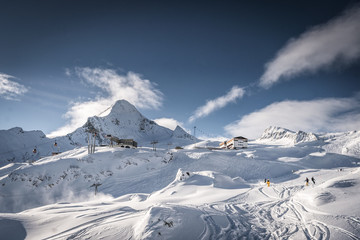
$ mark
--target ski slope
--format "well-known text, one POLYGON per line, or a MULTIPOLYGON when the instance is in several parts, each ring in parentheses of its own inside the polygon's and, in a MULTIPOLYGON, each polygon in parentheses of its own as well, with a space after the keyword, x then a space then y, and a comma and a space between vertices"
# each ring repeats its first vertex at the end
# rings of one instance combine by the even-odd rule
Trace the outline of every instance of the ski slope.
MULTIPOLYGON (((359 156, 348 155, 336 151, 345 140, 337 135, 332 141, 316 140, 292 145, 267 142, 251 141, 248 149, 236 150, 210 150, 205 148, 199 149, 205 142, 187 146, 182 150, 159 149, 155 152, 150 148, 145 147, 134 149, 99 147, 94 154, 88 156, 86 147, 77 148, 58 155, 41 159, 31 164, 25 163, 10 164, 0 169, 0 210, 0 234, 8 239, 226 239, 360 239, 360 208, 358 202, 360 198, 360 173, 359 156), (306 177, 316 179, 316 184, 311 183, 307 187, 304 181, 306 177), (265 177, 271 180, 270 188, 264 182, 265 177), (95 188, 90 186, 96 183, 100 184, 95 195, 95 188)), ((352 135, 352 144, 357 142, 357 136, 352 135)), ((217 145, 207 141, 206 145, 217 145)))

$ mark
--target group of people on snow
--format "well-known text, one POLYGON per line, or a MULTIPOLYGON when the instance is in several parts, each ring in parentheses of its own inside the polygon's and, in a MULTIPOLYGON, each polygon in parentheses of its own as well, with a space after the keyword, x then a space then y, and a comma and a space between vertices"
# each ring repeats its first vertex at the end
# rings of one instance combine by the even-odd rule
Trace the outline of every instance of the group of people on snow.
MULTIPOLYGON (((266 183, 269 188, 270 186, 270 180, 265 178, 264 183, 266 183)), ((309 184, 309 179, 306 177, 305 182, 307 187, 309 184)), ((311 180, 315 186, 315 178, 313 177, 311 177, 311 180)))
POLYGON ((266 183, 269 188, 270 185, 270 180, 265 178, 264 183, 266 183))
MULTIPOLYGON (((306 186, 308 186, 309 182, 309 180, 306 176, 305 183, 306 181, 306 186)), ((315 184, 315 180, 313 176, 311 179, 313 183, 314 184, 315 184)))

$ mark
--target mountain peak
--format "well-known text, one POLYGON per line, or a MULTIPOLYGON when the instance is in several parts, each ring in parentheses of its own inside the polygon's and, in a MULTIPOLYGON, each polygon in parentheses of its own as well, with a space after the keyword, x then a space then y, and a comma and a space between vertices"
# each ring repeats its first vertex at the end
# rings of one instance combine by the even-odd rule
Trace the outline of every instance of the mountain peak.
POLYGON ((267 128, 266 128, 263 133, 261 137, 261 139, 267 139, 271 138, 276 139, 280 139, 290 134, 294 134, 296 132, 291 131, 291 130, 280 127, 275 126, 271 126, 267 128))
POLYGON ((179 138, 187 138, 192 139, 192 136, 188 133, 181 127, 178 124, 173 133, 173 135, 174 137, 179 138))
POLYGON ((136 112, 140 114, 136 108, 135 107, 135 106, 130 103, 126 100, 123 99, 121 100, 116 101, 114 105, 113 105, 111 110, 110 115, 122 113, 132 113, 136 112))

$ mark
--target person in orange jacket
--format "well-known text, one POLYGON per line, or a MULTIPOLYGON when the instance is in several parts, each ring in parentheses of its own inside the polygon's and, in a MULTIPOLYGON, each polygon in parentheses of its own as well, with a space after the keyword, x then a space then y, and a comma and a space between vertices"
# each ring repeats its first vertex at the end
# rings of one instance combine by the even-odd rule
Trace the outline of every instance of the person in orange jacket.
POLYGON ((268 178, 267 182, 268 188, 270 185, 270 180, 268 178))
POLYGON ((309 182, 309 180, 306 176, 305 183, 306 181, 306 186, 308 186, 309 182))

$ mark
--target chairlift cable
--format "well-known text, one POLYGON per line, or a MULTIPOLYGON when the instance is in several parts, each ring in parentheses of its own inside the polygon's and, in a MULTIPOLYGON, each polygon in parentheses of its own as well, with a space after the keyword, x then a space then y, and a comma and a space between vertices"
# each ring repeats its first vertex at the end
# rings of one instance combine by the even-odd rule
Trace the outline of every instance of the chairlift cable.
MULTIPOLYGON (((48 141, 47 141, 36 145, 35 148, 31 147, 32 146, 24 146, 19 148, 13 149, 15 150, 11 150, 4 152, 0 152, 0 155, 4 155, 5 154, 19 151, 25 149, 34 149, 32 150, 36 149, 34 148, 38 149, 38 147, 49 143, 54 141, 53 139, 48 141)), ((55 139, 56 145, 57 147, 57 143, 55 139)), ((55 144, 54 145, 55 147, 55 144)))

